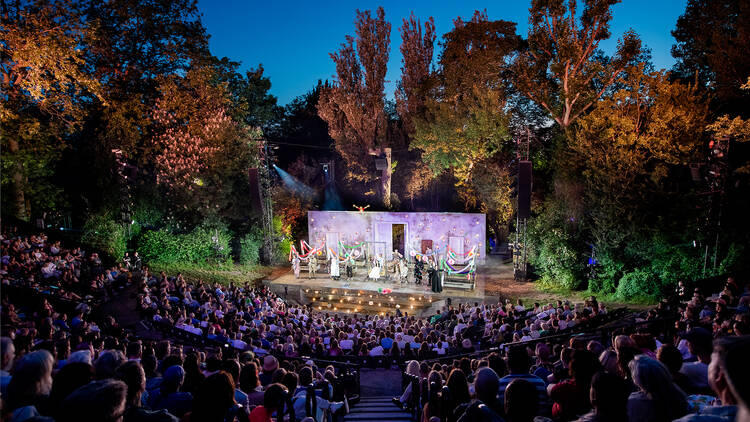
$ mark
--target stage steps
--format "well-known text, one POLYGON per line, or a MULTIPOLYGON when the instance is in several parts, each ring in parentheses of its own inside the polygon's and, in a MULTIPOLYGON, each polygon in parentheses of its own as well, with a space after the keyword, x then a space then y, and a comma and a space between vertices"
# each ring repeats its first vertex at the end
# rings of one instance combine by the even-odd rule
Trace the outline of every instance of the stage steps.
MULTIPOLYGON (((395 314, 399 310, 410 315, 419 315, 440 298, 427 294, 400 292, 393 292, 386 294, 382 294, 375 291, 334 288, 311 288, 303 290, 303 298, 316 310, 321 312, 380 314, 395 314)), ((383 288, 389 288, 386 284, 383 288)))
POLYGON ((357 405, 350 408, 350 412, 344 418, 344 422, 403 422, 414 421, 411 413, 400 408, 393 404, 390 397, 386 396, 374 396, 372 397, 362 397, 357 405))

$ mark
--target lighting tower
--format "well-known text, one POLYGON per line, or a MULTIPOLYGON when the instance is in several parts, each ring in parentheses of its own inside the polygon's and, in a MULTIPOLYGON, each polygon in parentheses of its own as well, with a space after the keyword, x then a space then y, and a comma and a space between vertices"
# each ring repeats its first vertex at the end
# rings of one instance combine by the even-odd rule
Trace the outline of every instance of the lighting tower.
POLYGON ((513 247, 514 278, 517 280, 526 280, 527 276, 527 221, 530 216, 531 193, 532 187, 532 164, 529 159, 530 139, 530 132, 527 127, 526 132, 526 136, 519 136, 516 140, 516 159, 511 162, 511 175, 515 177, 510 187, 512 188, 511 197, 515 198, 516 210, 516 227, 515 240, 513 247))

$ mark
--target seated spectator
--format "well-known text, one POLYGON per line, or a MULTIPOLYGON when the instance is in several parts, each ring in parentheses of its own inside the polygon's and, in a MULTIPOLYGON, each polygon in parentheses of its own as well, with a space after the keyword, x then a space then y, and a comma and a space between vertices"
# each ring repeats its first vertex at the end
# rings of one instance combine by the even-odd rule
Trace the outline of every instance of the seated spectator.
POLYGON ((240 387, 248 396, 248 406, 257 406, 262 404, 264 393, 258 377, 258 372, 257 365, 253 362, 247 362, 241 371, 240 378, 240 387))
POLYGON ((89 383, 77 389, 65 399, 58 422, 117 422, 121 420, 125 412, 127 387, 122 381, 108 379, 89 383))
POLYGON ((129 361, 118 368, 117 373, 117 377, 126 384, 127 390, 125 410, 123 418, 123 422, 138 422, 142 421, 155 422, 178 422, 177 418, 169 413, 165 410, 151 411, 146 409, 141 406, 141 396, 145 392, 146 380, 145 372, 139 362, 135 361, 129 361))
POLYGON ((50 392, 53 384, 52 373, 54 362, 53 356, 47 350, 38 350, 25 355, 17 363, 7 389, 7 395, 4 400, 4 411, 11 413, 10 422, 18 422, 41 416, 38 409, 42 407, 43 401, 50 392))
POLYGON ((679 372, 686 376, 688 384, 688 393, 697 394, 710 393, 708 382, 708 366, 711 360, 712 348, 712 334, 707 330, 701 327, 695 327, 688 331, 682 336, 687 342, 688 348, 690 352, 697 360, 693 362, 684 362, 679 372))
POLYGON ((298 420, 295 414, 294 407, 288 404, 289 398, 289 391, 281 384, 270 384, 265 392, 262 405, 258 406, 250 412, 249 419, 250 422, 272 422, 271 415, 276 414, 278 420, 284 420, 283 414, 289 413, 289 421, 293 421, 298 420))
POLYGON ((69 396, 75 390, 87 384, 94 379, 94 369, 90 364, 79 362, 74 362, 66 365, 55 374, 51 391, 45 406, 45 414, 55 417, 59 416, 60 409, 65 398, 69 396))
POLYGON ((149 393, 146 404, 153 410, 165 409, 170 413, 180 418, 191 409, 193 396, 189 393, 179 391, 183 383, 185 375, 184 369, 178 365, 172 365, 164 373, 160 388, 154 393, 149 393))
POLYGON ((221 371, 206 378, 204 382, 200 385, 196 393, 191 412, 187 413, 183 419, 184 422, 198 421, 203 422, 244 422, 248 420, 248 415, 245 408, 235 402, 235 389, 233 383, 232 377, 228 372, 221 371))
POLYGON ((664 344, 658 349, 656 357, 669 371, 675 384, 684 391, 689 391, 690 384, 686 375, 680 371, 683 365, 683 358, 681 353, 677 347, 671 344, 664 344))
POLYGON ((685 393, 674 384, 666 367, 656 360, 643 355, 638 355, 629 364, 629 371, 638 390, 630 395, 627 406, 628 421, 633 422, 654 422, 671 421, 684 415, 687 411, 687 403, 685 393))
POLYGON ((263 387, 271 383, 271 379, 273 374, 278 368, 278 360, 273 356, 268 355, 264 357, 262 371, 259 375, 259 379, 263 387))
POLYGON ((629 392, 627 383, 614 373, 600 371, 594 375, 591 382, 590 399, 592 411, 580 417, 576 422, 625 422, 628 420, 627 407, 629 392))
POLYGON ((0 354, 1 358, 0 367, 0 395, 3 397, 7 396, 7 386, 11 379, 11 371, 13 367, 15 359, 15 347, 12 340, 8 337, 2 337, 0 340, 0 354))
MULTIPOLYGON (((406 385, 406 386, 401 396, 392 398, 392 402, 399 407, 404 408, 406 404, 410 401, 411 396, 412 386, 411 382, 406 385)), ((412 360, 407 363, 405 372, 409 375, 420 377, 420 363, 414 360, 412 360)))
POLYGON ((497 421, 502 420, 501 415, 504 411, 504 406, 497 400, 497 395, 499 384, 499 377, 493 370, 488 367, 478 369, 474 382, 474 390, 476 398, 457 421, 460 422, 470 422, 479 419, 497 421))
POLYGON ((506 385, 504 397, 504 410, 507 422, 541 422, 550 421, 545 417, 537 417, 541 410, 539 406, 539 397, 536 386, 527 380, 522 378, 515 378, 506 385))
POLYGON ((297 420, 300 420, 305 417, 311 417, 318 421, 323 420, 323 414, 326 410, 334 414, 345 405, 341 402, 334 402, 318 396, 313 383, 313 368, 306 366, 299 371, 299 385, 296 390, 292 395, 292 402, 297 420))
MULTIPOLYGON (((676 421, 683 422, 729 422, 739 420, 738 413, 738 406, 739 400, 735 393, 737 385, 733 391, 731 378, 739 378, 741 383, 747 384, 748 371, 744 368, 744 374, 738 370, 737 360, 746 360, 746 354, 750 352, 750 336, 743 337, 725 337, 715 341, 708 373, 709 383, 716 396, 716 400, 708 406, 698 409, 698 413, 685 416, 676 421), (741 357, 744 350, 745 356, 741 357)), ((742 367, 746 368, 747 364, 742 362, 742 367)))
POLYGON ((554 385, 550 385, 548 389, 550 399, 553 403, 552 412, 552 417, 556 420, 561 420, 565 421, 570 420, 589 411, 591 407, 589 399, 591 378, 599 370, 600 366, 599 362, 594 355, 586 350, 574 350, 569 369, 569 373, 571 378, 554 385))
POLYGON ((455 369, 451 371, 446 382, 449 392, 448 398, 442 397, 450 413, 446 417, 447 422, 454 422, 461 416, 471 400, 467 378, 464 371, 460 369, 455 369))
POLYGON ((530 358, 525 347, 513 347, 508 350, 507 362, 509 374, 501 378, 498 393, 499 400, 505 403, 504 393, 508 384, 515 379, 523 379, 531 383, 536 389, 538 397, 539 415, 550 415, 550 407, 545 382, 538 377, 529 373, 530 363, 530 358))

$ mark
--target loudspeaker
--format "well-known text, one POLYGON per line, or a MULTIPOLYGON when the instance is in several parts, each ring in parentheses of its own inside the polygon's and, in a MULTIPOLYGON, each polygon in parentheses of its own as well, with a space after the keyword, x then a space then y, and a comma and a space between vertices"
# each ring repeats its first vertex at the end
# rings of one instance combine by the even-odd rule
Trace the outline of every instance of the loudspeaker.
POLYGON ((520 161, 518 169, 518 217, 521 219, 526 219, 530 217, 532 182, 532 165, 531 161, 520 161))
POLYGON ((251 211, 253 215, 258 216, 262 215, 263 211, 262 206, 261 192, 260 181, 259 173, 257 168, 250 168, 249 171, 249 187, 251 203, 251 211))

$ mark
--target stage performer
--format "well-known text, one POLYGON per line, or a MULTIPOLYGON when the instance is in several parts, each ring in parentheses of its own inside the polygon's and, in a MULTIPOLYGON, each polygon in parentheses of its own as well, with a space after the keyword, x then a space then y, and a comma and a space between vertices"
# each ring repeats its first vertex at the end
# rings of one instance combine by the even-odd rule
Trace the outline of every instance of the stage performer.
POLYGON ((309 278, 313 279, 316 278, 317 267, 318 263, 317 264, 317 259, 314 253, 309 255, 311 256, 310 257, 308 263, 309 278))
POLYGON ((356 266, 356 262, 352 254, 347 259, 345 264, 347 280, 352 278, 353 276, 354 270, 356 266))
POLYGON ((370 271, 367 277, 373 280, 378 280, 380 277, 381 269, 380 265, 382 265, 382 255, 378 255, 378 257, 373 260, 373 266, 370 271))
POLYGON ((340 270, 339 261, 338 257, 332 254, 331 255, 329 265, 330 277, 334 280, 339 280, 340 276, 340 270))
POLYGON ((407 282, 408 280, 408 266, 407 262, 405 258, 401 258, 399 261, 399 265, 398 265, 400 276, 400 280, 402 284, 407 282))
POLYGON ((300 259, 296 254, 292 260, 292 268, 296 279, 299 279, 300 273, 300 267, 301 267, 300 263, 301 263, 300 259))
POLYGON ((433 293, 435 290, 434 284, 435 285, 437 281, 437 269, 434 263, 434 260, 430 258, 428 262, 428 283, 433 293))
POLYGON ((415 258, 414 276, 415 284, 421 284, 422 278, 422 273, 424 269, 424 264, 422 260, 418 254, 415 258))

